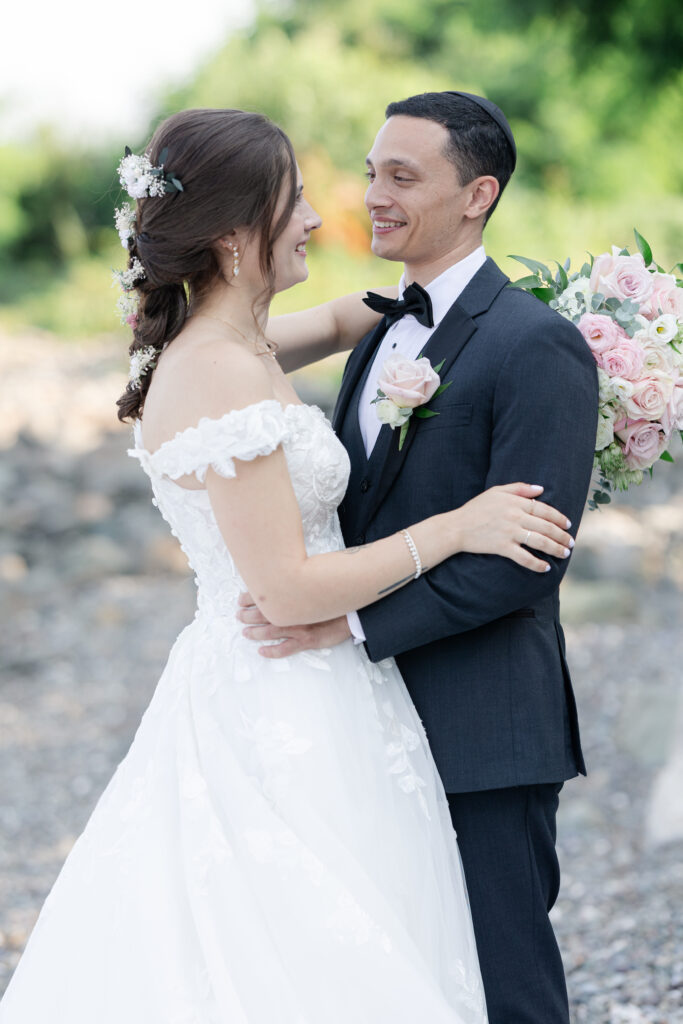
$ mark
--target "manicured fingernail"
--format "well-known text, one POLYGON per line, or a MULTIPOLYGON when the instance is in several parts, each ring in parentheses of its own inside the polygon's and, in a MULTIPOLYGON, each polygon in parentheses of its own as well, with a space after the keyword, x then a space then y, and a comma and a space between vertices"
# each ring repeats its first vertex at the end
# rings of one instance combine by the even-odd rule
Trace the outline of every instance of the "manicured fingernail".
POLYGON ((570 538, 569 545, 570 549, 573 549, 575 545, 575 541, 574 538, 570 538))
POLYGON ((544 570, 546 573, 550 571, 551 567, 550 565, 546 565, 546 566, 544 570))
POLYGON ((567 519, 567 523, 566 528, 569 529, 570 529, 572 525, 571 520, 567 519))
POLYGON ((543 490, 543 486, 541 485, 531 485, 532 488, 538 490, 543 490))
POLYGON ((567 558, 570 554, 570 550, 569 548, 565 548, 563 552, 563 557, 567 558))

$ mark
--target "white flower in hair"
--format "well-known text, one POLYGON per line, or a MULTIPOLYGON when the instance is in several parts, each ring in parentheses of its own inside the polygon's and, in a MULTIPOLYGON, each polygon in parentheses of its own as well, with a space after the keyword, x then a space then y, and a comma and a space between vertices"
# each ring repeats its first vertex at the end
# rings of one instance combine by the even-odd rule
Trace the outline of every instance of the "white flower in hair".
POLYGON ((115 225, 124 249, 128 249, 128 240, 132 237, 136 217, 134 209, 126 202, 122 207, 115 210, 115 225))
POLYGON ((121 184, 132 198, 139 199, 148 196, 150 187, 155 180, 152 175, 153 167, 150 160, 146 155, 138 156, 129 152, 121 161, 118 168, 119 179, 121 184))
POLYGON ((112 271, 113 275, 114 283, 118 284, 124 292, 132 290, 137 282, 144 279, 146 275, 141 261, 136 257, 134 257, 131 266, 125 270, 121 271, 112 271))
POLYGON ((142 378, 147 372, 156 359, 157 350, 151 345, 133 352, 130 359, 130 366, 129 383, 135 389, 140 387, 142 378))
POLYGON ((133 154, 129 147, 125 147, 125 157, 121 161, 118 168, 119 179, 121 184, 132 198, 137 199, 148 197, 162 197, 168 193, 183 192, 183 186, 175 173, 164 168, 169 149, 164 149, 159 156, 159 166, 153 166, 148 154, 138 155, 133 154))
POLYGON ((138 296, 133 291, 123 291, 116 303, 116 307, 120 315, 121 323, 134 329, 137 325, 137 321, 139 302, 138 296))

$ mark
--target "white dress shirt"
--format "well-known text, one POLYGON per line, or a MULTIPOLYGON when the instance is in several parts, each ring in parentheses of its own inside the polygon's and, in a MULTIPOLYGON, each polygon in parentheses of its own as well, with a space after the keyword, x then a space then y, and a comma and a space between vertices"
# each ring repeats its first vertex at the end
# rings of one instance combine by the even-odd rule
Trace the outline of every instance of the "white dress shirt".
MULTIPOLYGON (((432 303, 434 327, 430 328, 419 323, 412 314, 407 314, 388 329, 377 351, 359 402, 359 424, 367 458, 371 454, 382 426, 372 402, 377 395, 378 381, 382 366, 388 357, 397 353, 409 359, 417 359, 445 315, 486 260, 485 248, 481 246, 425 286, 432 303)), ((363 642, 366 638, 356 611, 348 614, 347 619, 356 643, 363 642)), ((402 299, 406 286, 404 273, 399 283, 398 294, 402 299)))

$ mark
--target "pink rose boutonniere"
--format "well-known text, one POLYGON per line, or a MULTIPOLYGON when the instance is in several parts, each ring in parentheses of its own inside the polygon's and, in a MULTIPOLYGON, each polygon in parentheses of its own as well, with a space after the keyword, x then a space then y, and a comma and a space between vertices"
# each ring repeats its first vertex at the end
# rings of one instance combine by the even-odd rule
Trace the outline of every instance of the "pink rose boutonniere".
POLYGON ((408 431, 410 417, 414 414, 420 418, 428 418, 439 415, 438 411, 431 410, 425 407, 430 400, 444 392, 453 381, 441 384, 439 374, 445 360, 443 360, 433 369, 428 358, 423 356, 411 361, 397 353, 387 359, 378 378, 378 393, 372 404, 376 404, 378 418, 384 424, 388 424, 391 429, 400 427, 398 451, 402 449, 408 431))

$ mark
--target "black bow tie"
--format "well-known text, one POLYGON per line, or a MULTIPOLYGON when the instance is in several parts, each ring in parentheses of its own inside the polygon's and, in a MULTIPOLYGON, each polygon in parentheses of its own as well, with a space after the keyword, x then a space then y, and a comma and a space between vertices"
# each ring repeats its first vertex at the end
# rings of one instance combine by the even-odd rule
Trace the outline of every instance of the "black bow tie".
POLYGON ((430 328, 434 326, 431 298, 427 292, 417 283, 413 283, 406 288, 402 299, 388 299, 376 293, 369 292, 362 301, 373 310, 382 314, 386 317, 388 326, 399 320, 406 314, 412 314, 419 323, 430 328))

